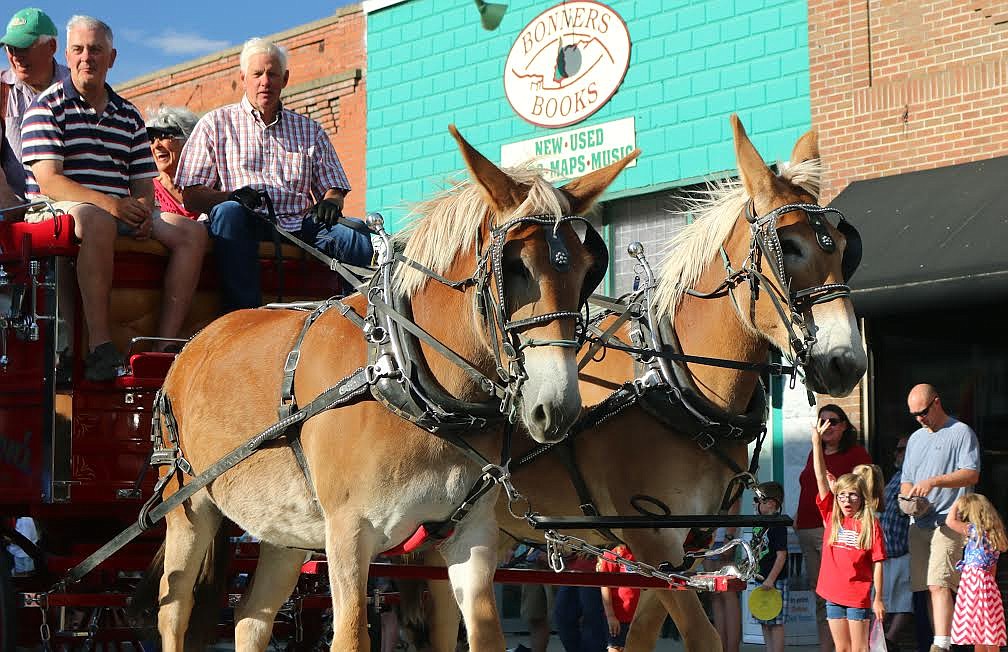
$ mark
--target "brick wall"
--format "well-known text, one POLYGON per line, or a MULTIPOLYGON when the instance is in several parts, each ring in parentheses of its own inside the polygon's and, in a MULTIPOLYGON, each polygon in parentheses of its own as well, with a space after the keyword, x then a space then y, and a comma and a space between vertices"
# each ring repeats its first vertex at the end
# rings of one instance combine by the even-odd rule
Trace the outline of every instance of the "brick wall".
POLYGON ((827 172, 823 198, 828 201, 853 181, 991 158, 1008 153, 1008 48, 1008 7, 1004 1, 930 0, 883 1, 809 0, 809 39, 812 122, 820 131, 820 145, 827 172))
MULTIPOLYGON (((364 16, 359 4, 342 8, 330 17, 267 37, 288 49, 290 80, 283 94, 285 106, 319 121, 330 136, 353 188, 345 203, 348 215, 363 215, 365 211, 366 183, 366 122, 364 27, 364 16)), ((123 83, 116 90, 145 112, 163 105, 186 106, 198 114, 241 99, 242 89, 239 74, 239 46, 123 83)))
MULTIPOLYGON (((1008 41, 1008 3, 991 0, 906 0, 899 2, 884 0, 810 0, 808 13, 812 123, 820 132, 820 147, 825 166, 823 200, 828 202, 854 181, 986 159, 1008 154, 1008 41)), ((856 423, 860 418, 864 385, 847 399, 837 401, 856 423)))

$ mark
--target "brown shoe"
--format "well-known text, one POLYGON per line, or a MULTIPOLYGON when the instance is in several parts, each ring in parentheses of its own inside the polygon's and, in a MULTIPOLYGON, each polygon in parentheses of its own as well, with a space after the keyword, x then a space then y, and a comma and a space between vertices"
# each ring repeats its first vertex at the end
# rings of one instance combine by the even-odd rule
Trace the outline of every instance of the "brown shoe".
POLYGON ((943 648, 937 645, 933 644, 932 644, 930 648, 929 652, 949 652, 949 648, 943 648))

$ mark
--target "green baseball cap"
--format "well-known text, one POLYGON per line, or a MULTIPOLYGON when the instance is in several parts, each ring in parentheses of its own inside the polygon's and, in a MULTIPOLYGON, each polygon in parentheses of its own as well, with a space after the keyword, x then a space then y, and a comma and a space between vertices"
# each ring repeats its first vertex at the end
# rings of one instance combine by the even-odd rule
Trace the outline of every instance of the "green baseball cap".
POLYGON ((37 8, 26 8, 16 12, 7 25, 6 32, 0 43, 17 48, 27 48, 34 44, 38 37, 45 35, 57 37, 57 29, 51 18, 41 10, 37 8))

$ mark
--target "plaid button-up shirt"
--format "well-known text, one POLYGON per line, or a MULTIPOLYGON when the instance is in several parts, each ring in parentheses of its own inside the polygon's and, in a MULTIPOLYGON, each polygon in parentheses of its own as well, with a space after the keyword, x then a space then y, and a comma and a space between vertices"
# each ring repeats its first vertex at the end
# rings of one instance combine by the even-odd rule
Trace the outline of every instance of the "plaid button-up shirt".
POLYGON ((337 155, 324 129, 314 120, 282 108, 273 122, 265 125, 259 112, 244 95, 240 102, 211 111, 200 119, 182 151, 175 180, 176 187, 183 188, 199 185, 228 192, 246 186, 266 190, 272 200, 281 227, 289 231, 299 231, 303 214, 330 189, 350 191, 350 185, 337 155))
POLYGON ((898 500, 901 482, 901 469, 897 469, 886 485, 883 493, 884 511, 878 515, 883 531, 886 552, 889 559, 904 555, 909 551, 908 546, 909 517, 900 510, 898 500))

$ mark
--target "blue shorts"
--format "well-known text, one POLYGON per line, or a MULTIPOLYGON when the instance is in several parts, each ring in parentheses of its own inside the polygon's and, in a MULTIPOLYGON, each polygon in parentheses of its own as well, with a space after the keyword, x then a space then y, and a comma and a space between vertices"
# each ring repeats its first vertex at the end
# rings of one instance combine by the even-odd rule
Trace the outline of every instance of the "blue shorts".
POLYGON ((841 619, 862 621, 871 619, 873 615, 872 609, 868 608, 846 607, 826 600, 826 614, 827 620, 841 619))
POLYGON ((627 635, 630 627, 630 623, 625 623, 621 622, 619 631, 616 636, 610 634, 608 637, 608 647, 613 648, 619 648, 621 649, 625 647, 627 635))

